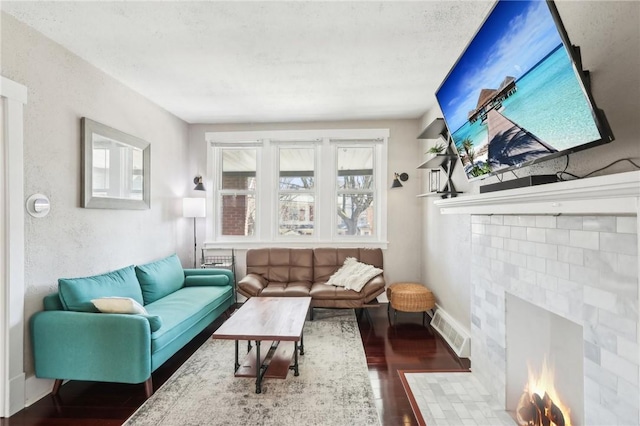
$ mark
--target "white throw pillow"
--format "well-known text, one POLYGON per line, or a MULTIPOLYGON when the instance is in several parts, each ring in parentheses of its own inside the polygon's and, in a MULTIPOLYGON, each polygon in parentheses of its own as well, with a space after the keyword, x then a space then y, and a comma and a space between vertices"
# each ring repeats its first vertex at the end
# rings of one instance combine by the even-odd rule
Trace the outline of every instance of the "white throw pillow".
POLYGON ((144 315, 148 315, 146 309, 133 299, 126 297, 102 297, 104 298, 92 299, 91 301, 100 312, 107 313, 139 314, 144 315))
POLYGON ((341 286, 348 290, 360 292, 366 283, 373 278, 383 272, 383 270, 367 264, 359 262, 355 258, 350 257, 346 258, 342 267, 331 276, 327 282, 328 285, 341 286))

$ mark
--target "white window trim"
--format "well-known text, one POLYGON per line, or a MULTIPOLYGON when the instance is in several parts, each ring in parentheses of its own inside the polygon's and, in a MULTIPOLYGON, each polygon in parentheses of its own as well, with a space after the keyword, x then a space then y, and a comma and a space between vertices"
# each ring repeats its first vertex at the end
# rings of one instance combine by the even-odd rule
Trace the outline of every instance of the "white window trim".
POLYGON ((257 220, 255 236, 228 236, 222 237, 218 236, 217 220, 206 220, 206 241, 203 248, 212 248, 232 245, 237 248, 270 247, 373 247, 386 248, 388 244, 387 237, 387 152, 389 129, 324 129, 318 130, 266 131, 216 132, 205 132, 205 138, 207 145, 207 173, 212 181, 212 190, 207 191, 207 213, 219 214, 216 201, 220 166, 216 157, 214 147, 234 147, 251 146, 264 147, 264 151, 258 148, 258 188, 256 192, 256 204, 262 216, 257 220), (362 143, 370 144, 376 142, 374 155, 375 185, 374 191, 376 207, 374 220, 377 236, 338 236, 334 234, 337 218, 332 215, 331 223, 316 221, 316 233, 309 237, 287 237, 276 235, 278 230, 274 226, 277 197, 267 197, 270 205, 263 205, 267 202, 260 194, 278 194, 277 179, 272 178, 277 172, 277 149, 271 149, 271 145, 283 145, 289 143, 293 146, 299 146, 306 141, 323 145, 323 149, 317 151, 316 164, 322 164, 323 171, 316 169, 316 203, 334 203, 333 197, 338 193, 334 177, 336 172, 333 160, 338 146, 352 146, 362 143), (333 186, 332 192, 326 189, 327 184, 333 186), (260 222, 269 223, 271 226, 261 226, 260 222))

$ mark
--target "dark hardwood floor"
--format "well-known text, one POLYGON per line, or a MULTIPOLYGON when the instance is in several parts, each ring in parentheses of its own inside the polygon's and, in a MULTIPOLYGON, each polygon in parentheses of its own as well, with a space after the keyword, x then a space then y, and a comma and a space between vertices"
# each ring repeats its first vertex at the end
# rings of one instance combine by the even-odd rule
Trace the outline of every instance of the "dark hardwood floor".
MULTIPOLYGON (((468 363, 457 358, 440 338, 427 327, 423 327, 421 314, 398 313, 396 325, 390 326, 387 317, 386 305, 369 309, 369 315, 360 315, 358 321, 368 363, 371 381, 378 411, 384 425, 418 425, 397 370, 446 371, 467 371, 468 363)), ((57 398, 49 395, 7 419, 0 419, 0 425, 71 425, 120 425, 145 401, 143 385, 131 385, 72 381, 62 386, 57 398)), ((178 353, 152 374, 155 388, 159 388, 197 349, 220 325, 222 320, 217 320, 178 353)))

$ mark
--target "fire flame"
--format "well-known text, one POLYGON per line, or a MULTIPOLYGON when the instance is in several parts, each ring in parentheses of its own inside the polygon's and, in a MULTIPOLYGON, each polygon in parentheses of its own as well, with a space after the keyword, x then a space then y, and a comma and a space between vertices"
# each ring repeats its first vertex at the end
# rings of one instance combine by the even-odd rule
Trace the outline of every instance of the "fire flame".
MULTIPOLYGON (((564 417, 564 426, 571 426, 570 416, 571 412, 570 408, 563 403, 555 387, 554 382, 555 371, 554 367, 549 365, 545 356, 540 374, 537 376, 535 370, 528 363, 528 382, 525 387, 524 391, 532 400, 535 394, 549 404, 553 403, 561 412, 564 417)), ((547 415, 547 413, 542 413, 542 415, 547 415)))

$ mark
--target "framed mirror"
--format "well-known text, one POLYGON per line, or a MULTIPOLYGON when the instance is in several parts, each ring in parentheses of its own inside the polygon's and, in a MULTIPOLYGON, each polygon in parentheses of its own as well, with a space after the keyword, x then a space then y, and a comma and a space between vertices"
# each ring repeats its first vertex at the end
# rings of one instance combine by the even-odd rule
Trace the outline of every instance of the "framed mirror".
POLYGON ((115 209, 150 209, 150 144, 143 140, 84 117, 81 120, 82 148, 83 165, 82 170, 82 206, 86 208, 115 209))

